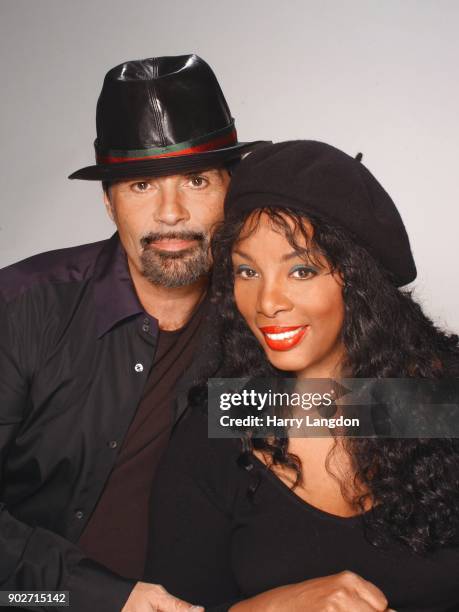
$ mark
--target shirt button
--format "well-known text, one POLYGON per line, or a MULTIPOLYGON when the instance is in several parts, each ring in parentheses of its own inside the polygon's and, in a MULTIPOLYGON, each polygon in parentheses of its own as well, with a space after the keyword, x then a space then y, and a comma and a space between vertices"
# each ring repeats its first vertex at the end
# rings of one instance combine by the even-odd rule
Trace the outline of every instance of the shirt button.
POLYGON ((139 363, 137 363, 134 368, 136 372, 143 372, 144 369, 143 364, 139 363))
POLYGON ((75 512, 75 517, 80 520, 84 518, 84 512, 80 510, 79 510, 75 512))
POLYGON ((117 448, 118 444, 117 441, 113 440, 111 441, 109 441, 108 444, 109 448, 113 449, 117 448))

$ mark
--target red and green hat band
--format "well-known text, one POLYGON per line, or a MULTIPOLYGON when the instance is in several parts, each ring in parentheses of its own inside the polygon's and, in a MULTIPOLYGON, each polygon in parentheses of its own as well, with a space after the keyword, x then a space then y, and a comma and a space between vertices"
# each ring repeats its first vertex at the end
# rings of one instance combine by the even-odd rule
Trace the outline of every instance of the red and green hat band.
POLYGON ((97 164, 113 164, 133 161, 148 160, 187 155, 220 149, 233 145, 237 143, 237 133, 233 124, 223 129, 210 133, 198 138, 162 147, 156 147, 144 149, 122 150, 109 150, 96 153, 97 164))

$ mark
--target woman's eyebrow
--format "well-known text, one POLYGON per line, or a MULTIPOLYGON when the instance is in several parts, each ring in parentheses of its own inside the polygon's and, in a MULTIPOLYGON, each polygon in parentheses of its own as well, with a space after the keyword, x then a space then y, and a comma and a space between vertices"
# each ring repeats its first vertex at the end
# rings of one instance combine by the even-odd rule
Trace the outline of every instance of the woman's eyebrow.
MULTIPOLYGON (((298 258, 303 259, 302 255, 296 251, 294 250, 290 252, 281 256, 280 261, 283 262, 288 261, 291 259, 298 258)), ((238 255, 244 258, 253 262, 254 260, 249 254, 242 251, 238 249, 234 249, 232 254, 238 255)), ((309 250, 308 253, 309 255, 309 250)))
POLYGON ((289 253, 284 255, 281 257, 281 261, 287 261, 296 257, 304 261, 306 260, 310 260, 310 256, 313 255, 320 255, 320 252, 316 249, 305 249, 304 252, 293 251, 289 253))
POLYGON ((234 248, 233 253, 251 261, 254 261, 252 257, 248 254, 244 252, 234 248))
MULTIPOLYGON (((295 259, 296 257, 300 259, 304 260, 304 256, 296 251, 292 251, 281 256, 280 261, 284 262, 285 261, 290 261, 290 259, 295 259)), ((233 249, 233 255, 238 255, 243 258, 253 262, 255 260, 247 253, 238 249, 233 249)), ((310 253, 314 253, 314 250, 306 252, 305 254, 308 257, 310 253)))
POLYGON ((292 252, 286 254, 282 256, 280 260, 283 261, 288 261, 296 257, 300 257, 301 259, 301 255, 296 251, 292 251, 292 252))

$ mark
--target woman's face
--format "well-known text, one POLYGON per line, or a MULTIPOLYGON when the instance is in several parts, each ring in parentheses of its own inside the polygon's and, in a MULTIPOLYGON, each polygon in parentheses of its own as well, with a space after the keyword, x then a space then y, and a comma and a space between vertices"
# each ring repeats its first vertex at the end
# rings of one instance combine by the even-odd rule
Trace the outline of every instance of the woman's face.
MULTIPOLYGON (((241 235, 241 239, 234 245, 232 258, 235 280, 234 290, 237 308, 264 349, 269 360, 278 369, 295 372, 301 378, 326 378, 339 375, 344 352, 341 337, 344 315, 341 280, 338 274, 330 272, 330 267, 324 258, 314 253, 314 263, 299 256, 266 214, 260 214, 255 221, 253 216, 248 218, 241 235)), ((305 239, 298 231, 297 242, 300 247, 307 247, 305 239)), ((312 236, 312 226, 306 221, 308 237, 312 236)), ((289 224, 294 227, 293 221, 286 217, 289 224)))

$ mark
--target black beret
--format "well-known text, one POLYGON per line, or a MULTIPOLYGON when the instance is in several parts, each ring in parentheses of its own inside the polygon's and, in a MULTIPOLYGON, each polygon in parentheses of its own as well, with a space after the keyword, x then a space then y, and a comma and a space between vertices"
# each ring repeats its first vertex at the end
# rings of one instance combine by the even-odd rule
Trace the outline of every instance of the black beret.
POLYGON ((416 269, 404 224, 393 201, 376 179, 360 161, 329 145, 321 142, 304 140, 283 142, 266 146, 252 153, 240 163, 232 179, 225 203, 225 216, 242 216, 255 209, 270 207, 294 209, 305 214, 317 213, 352 233, 354 238, 372 254, 392 276, 398 286, 404 285, 416 279, 416 269))

